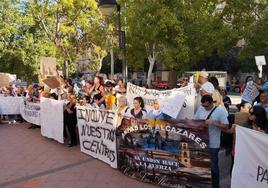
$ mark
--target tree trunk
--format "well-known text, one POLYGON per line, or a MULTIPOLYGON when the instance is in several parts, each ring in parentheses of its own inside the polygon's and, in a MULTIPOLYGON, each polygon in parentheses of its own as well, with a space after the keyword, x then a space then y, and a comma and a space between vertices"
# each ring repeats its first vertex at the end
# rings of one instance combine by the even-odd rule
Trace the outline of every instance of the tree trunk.
POLYGON ((64 72, 64 78, 67 79, 68 79, 69 75, 69 65, 68 60, 64 60, 64 69, 63 74, 64 72))
POLYGON ((153 69, 155 62, 155 58, 154 57, 152 58, 153 57, 148 57, 148 58, 150 64, 148 72, 147 81, 147 85, 150 86, 151 86, 151 77, 153 69))

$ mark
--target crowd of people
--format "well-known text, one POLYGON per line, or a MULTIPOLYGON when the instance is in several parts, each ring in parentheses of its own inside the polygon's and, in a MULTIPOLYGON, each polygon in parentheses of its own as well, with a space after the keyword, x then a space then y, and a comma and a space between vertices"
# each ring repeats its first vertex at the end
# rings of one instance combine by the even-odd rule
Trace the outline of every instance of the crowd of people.
MULTIPOLYGON (((7 96, 23 96, 30 102, 39 102, 42 97, 50 98, 56 100, 65 100, 66 104, 64 110, 64 135, 69 138, 69 146, 77 146, 76 127, 77 122, 76 117, 76 106, 80 105, 102 109, 110 110, 114 110, 119 118, 117 120, 117 126, 120 126, 121 121, 124 116, 140 119, 170 119, 168 115, 161 112, 159 101, 155 99, 153 105, 153 109, 147 112, 141 95, 133 99, 133 108, 128 107, 128 103, 126 97, 126 85, 121 78, 117 81, 111 80, 104 80, 99 76, 95 76, 93 80, 83 80, 80 88, 73 84, 71 79, 65 80, 65 85, 56 89, 52 89, 36 84, 31 85, 27 88, 21 87, 17 87, 13 85, 6 87, 0 89, 0 95, 7 96)), ((241 103, 237 105, 238 112, 234 114, 230 114, 231 99, 227 96, 227 91, 219 87, 219 83, 217 77, 209 77, 207 72, 201 70, 198 82, 194 84, 197 90, 196 105, 196 111, 193 119, 204 120, 209 130, 209 145, 211 157, 211 167, 213 188, 219 187, 219 178, 218 155, 221 145, 222 133, 231 134, 235 133, 235 127, 238 125, 259 131, 264 133, 268 133, 268 91, 267 87, 259 77, 254 82, 252 76, 248 76, 242 89, 244 90, 249 82, 253 82, 259 91, 259 95, 253 100, 248 100, 242 99, 241 103)), ((181 86, 187 86, 190 78, 185 78, 181 86)), ((231 140, 234 148, 235 142, 231 140)))

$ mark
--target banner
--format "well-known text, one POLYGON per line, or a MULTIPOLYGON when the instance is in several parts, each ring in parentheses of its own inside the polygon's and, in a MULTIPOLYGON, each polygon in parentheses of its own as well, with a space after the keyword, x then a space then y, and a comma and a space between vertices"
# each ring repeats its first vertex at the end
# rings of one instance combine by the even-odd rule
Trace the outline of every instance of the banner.
POLYGON ((260 132, 239 126, 237 126, 236 131, 236 139, 235 152, 234 165, 232 173, 231 186, 233 188, 267 188, 268 186, 268 157, 267 159, 268 153, 268 135, 260 132))
POLYGON ((63 113, 64 101, 58 101, 53 99, 45 98, 41 98, 40 106, 41 110, 40 109, 41 129, 41 134, 46 137, 51 138, 59 142, 60 143, 64 143, 63 132, 64 128, 63 117, 63 113))
POLYGON ((25 100, 21 100, 20 111, 20 113, 23 119, 30 123, 37 125, 41 125, 40 114, 40 103, 35 103, 29 102, 25 100))
POLYGON ((252 103, 259 94, 259 91, 257 87, 255 86, 253 81, 249 81, 251 82, 248 82, 244 91, 242 95, 242 100, 246 101, 250 103, 252 103))
POLYGON ((119 145, 118 158, 118 165, 121 172, 131 177, 139 180, 157 185, 161 187, 197 187, 201 188, 207 187, 211 187, 211 182, 210 159, 208 148, 208 131, 204 121, 183 120, 166 122, 157 120, 150 120, 144 121, 133 119, 128 119, 124 118, 122 124, 118 129, 119 136, 117 137, 119 145))
POLYGON ((126 98, 127 96, 128 106, 133 109, 133 102, 134 98, 139 96, 143 98, 147 112, 153 109, 153 104, 155 99, 159 100, 160 109, 162 112, 174 118, 176 118, 178 115, 183 105, 185 97, 185 95, 183 92, 176 90, 165 90, 161 91, 152 89, 146 89, 130 83, 128 83, 127 86, 127 91, 126 98))
POLYGON ((81 151, 93 157, 101 160, 108 164, 113 168, 117 168, 117 160, 116 139, 115 116, 115 111, 109 111, 92 108, 82 107, 81 106, 77 108, 77 114, 79 134, 81 151))
POLYGON ((21 97, 7 97, 1 96, 0 99, 0 114, 9 115, 15 115, 20 114, 20 107, 21 101, 24 99, 21 97))
POLYGON ((42 79, 43 78, 54 76, 57 76, 58 74, 56 68, 56 58, 50 57, 41 57, 40 60, 40 74, 42 75, 42 79))
POLYGON ((175 89, 173 90, 184 92, 186 96, 185 95, 185 100, 183 104, 182 108, 179 113, 179 114, 176 119, 183 119, 187 118, 189 119, 193 119, 195 107, 195 101, 196 89, 194 88, 194 84, 189 84, 188 86, 180 88, 175 89))

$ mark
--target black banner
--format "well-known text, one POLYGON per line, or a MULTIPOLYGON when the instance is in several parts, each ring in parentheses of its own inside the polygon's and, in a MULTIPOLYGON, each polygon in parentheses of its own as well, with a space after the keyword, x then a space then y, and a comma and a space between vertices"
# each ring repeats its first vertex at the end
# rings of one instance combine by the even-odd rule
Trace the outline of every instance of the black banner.
POLYGON ((211 183, 210 160, 208 148, 208 130, 203 121, 183 120, 166 122, 157 120, 146 120, 146 121, 124 118, 122 124, 118 129, 118 141, 119 145, 118 152, 118 167, 124 174, 145 182, 155 184, 164 187, 184 188, 193 187, 211 187, 211 183))

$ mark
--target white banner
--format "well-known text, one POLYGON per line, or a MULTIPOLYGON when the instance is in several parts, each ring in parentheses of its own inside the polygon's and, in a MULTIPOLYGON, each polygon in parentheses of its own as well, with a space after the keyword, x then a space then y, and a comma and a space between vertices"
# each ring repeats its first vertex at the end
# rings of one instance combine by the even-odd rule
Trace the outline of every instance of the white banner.
POLYGON ((117 160, 116 139, 115 116, 115 112, 113 111, 99 110, 101 109, 82 107, 81 106, 77 108, 77 114, 79 134, 81 151, 87 154, 103 161, 108 164, 113 168, 117 168, 117 160))
POLYGON ((186 119, 184 118, 192 119, 194 115, 195 105, 195 101, 196 89, 194 88, 194 84, 190 84, 190 85, 181 88, 175 89, 173 90, 177 90, 182 92, 186 95, 184 103, 180 112, 177 118, 175 119, 186 119))
POLYGON ((235 154, 234 165, 232 174, 231 187, 234 188, 268 188, 268 135, 254 130, 237 126, 236 131, 236 137, 235 154))
POLYGON ((64 129, 63 114, 64 101, 59 101, 47 98, 41 98, 40 106, 41 108, 40 112, 41 124, 41 134, 46 137, 51 138, 61 143, 64 143, 63 132, 64 129))
POLYGON ((256 86, 255 86, 253 81, 249 81, 251 82, 248 82, 244 91, 242 95, 242 99, 248 102, 252 103, 259 94, 259 92, 256 86))
POLYGON ((5 97, 1 96, 0 99, 0 114, 9 115, 13 115, 20 114, 20 107, 21 101, 24 99, 21 97, 5 97))
POLYGON ((30 123, 37 125, 41 125, 40 114, 40 103, 35 103, 29 102, 25 100, 21 100, 20 111, 20 113, 23 119, 30 123))
POLYGON ((148 89, 137 86, 130 83, 128 83, 127 86, 127 95, 126 95, 129 107, 133 108, 133 102, 134 98, 139 96, 143 98, 147 112, 153 109, 153 104, 155 99, 158 99, 160 107, 160 110, 164 113, 174 118, 176 118, 178 115, 183 105, 185 98, 186 95, 181 91, 177 90, 165 90, 161 91, 152 89, 148 89))

